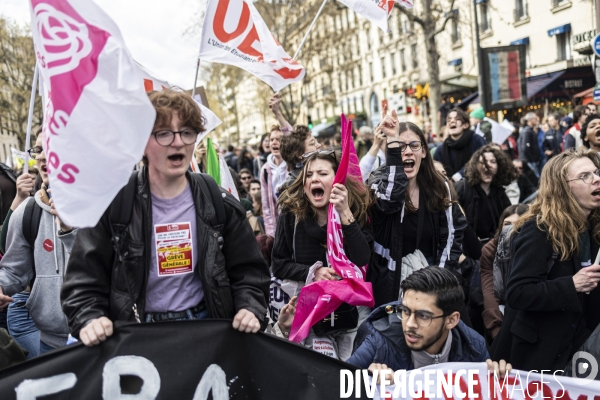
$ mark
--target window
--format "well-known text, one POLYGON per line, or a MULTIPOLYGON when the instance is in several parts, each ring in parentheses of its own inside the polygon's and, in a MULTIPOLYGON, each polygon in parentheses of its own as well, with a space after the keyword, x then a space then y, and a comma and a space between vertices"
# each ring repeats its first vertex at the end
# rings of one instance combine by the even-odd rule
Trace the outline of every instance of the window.
POLYGON ((526 0, 515 0, 514 20, 517 22, 528 17, 528 6, 526 2, 526 0))
POLYGON ((403 32, 403 28, 402 17, 401 19, 402 14, 401 13, 397 13, 397 17, 398 33, 400 36, 403 32))
POLYGON ((411 49, 412 65, 413 69, 419 68, 418 67, 419 65, 418 60, 417 45, 416 43, 411 45, 411 49))
POLYGON ((349 90, 351 90, 353 86, 353 80, 352 73, 350 70, 348 73, 347 71, 346 79, 348 83, 349 90))
POLYGON ((362 88, 363 85, 362 70, 362 67, 360 66, 358 66, 358 70, 359 84, 362 88))
POLYGON ((392 71, 392 75, 394 76, 398 73, 397 72, 395 61, 396 54, 395 53, 391 53, 390 58, 392 71))
POLYGON ((385 57, 381 57, 381 61, 382 75, 383 78, 386 78, 386 72, 385 57))
POLYGON ((404 72, 406 71, 406 64, 405 49, 401 49, 400 52, 400 57, 401 71, 404 72))
POLYGON ((374 81, 373 70, 373 63, 371 62, 370 61, 369 66, 370 82, 373 82, 374 81))
POLYGON ((491 30, 491 23, 489 18, 488 7, 487 2, 483 2, 479 4, 480 18, 480 32, 486 32, 491 30))
POLYGON ((461 34, 460 30, 459 21, 458 22, 459 17, 458 10, 453 10, 454 14, 454 18, 452 20, 451 28, 451 32, 452 44, 457 43, 461 41, 461 34))
POLYGON ((570 36, 570 32, 564 32, 556 35, 557 45, 557 61, 570 60, 571 58, 570 36))

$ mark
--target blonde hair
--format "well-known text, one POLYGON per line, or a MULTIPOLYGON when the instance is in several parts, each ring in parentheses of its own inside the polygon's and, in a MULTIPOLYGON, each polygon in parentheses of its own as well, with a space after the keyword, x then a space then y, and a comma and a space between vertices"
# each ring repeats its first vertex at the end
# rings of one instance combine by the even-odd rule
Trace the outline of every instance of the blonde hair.
POLYGON ((513 232, 518 232, 527 221, 535 218, 538 229, 547 232, 548 239, 552 242, 553 250, 561 255, 561 261, 571 258, 573 254, 579 252, 579 234, 585 231, 588 227, 588 221, 591 225, 593 239, 600 244, 600 210, 595 208, 586 219, 569 186, 567 172, 573 161, 584 158, 590 159, 599 170, 600 168, 600 157, 597 152, 582 148, 578 150, 571 149, 550 159, 542 171, 538 194, 530 209, 515 222, 513 232))

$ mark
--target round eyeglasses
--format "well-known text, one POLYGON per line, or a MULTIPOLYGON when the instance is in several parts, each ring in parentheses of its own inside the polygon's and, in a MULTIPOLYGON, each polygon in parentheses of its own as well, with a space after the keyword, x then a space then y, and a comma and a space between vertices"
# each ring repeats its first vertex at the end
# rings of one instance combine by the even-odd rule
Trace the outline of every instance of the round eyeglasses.
POLYGON ((597 170, 593 172, 588 172, 582 173, 579 177, 574 179, 568 180, 565 182, 569 182, 577 180, 581 180, 585 183, 588 184, 592 183, 594 179, 594 175, 596 176, 600 176, 600 169, 597 170))
POLYGON ((399 148, 402 154, 403 153, 404 153, 409 146, 412 152, 413 151, 419 151, 423 147, 423 143, 419 141, 413 141, 409 143, 401 142, 397 142, 399 145, 398 149, 399 148))
POLYGON ((431 325, 433 319, 442 318, 448 316, 445 314, 438 316, 433 316, 433 314, 427 311, 419 310, 413 312, 407 307, 403 305, 396 306, 396 314, 399 319, 408 321, 414 312, 416 320, 420 326, 425 327, 431 325))
POLYGON ((182 142, 186 145, 194 144, 199 133, 190 128, 186 128, 181 131, 174 131, 164 130, 153 132, 152 133, 156 140, 158 144, 165 147, 170 146, 174 142, 176 134, 179 134, 182 142))
POLYGON ((36 160, 39 155, 43 152, 43 148, 40 146, 35 146, 27 150, 31 159, 36 160))

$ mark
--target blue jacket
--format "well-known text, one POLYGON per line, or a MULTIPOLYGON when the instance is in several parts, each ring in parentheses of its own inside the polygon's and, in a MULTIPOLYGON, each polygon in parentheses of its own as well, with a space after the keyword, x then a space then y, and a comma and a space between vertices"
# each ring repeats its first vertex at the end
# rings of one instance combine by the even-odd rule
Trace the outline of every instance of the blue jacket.
MULTIPOLYGON (((410 370, 414 369, 411 352, 406 343, 403 332, 401 321, 394 312, 389 315, 386 311, 386 305, 382 305, 374 310, 360 328, 356 340, 354 353, 346 362, 364 370, 371 364, 376 363, 384 364, 393 370, 410 370), (366 337, 361 341, 361 330, 364 335, 366 329, 366 337)), ((490 357, 483 337, 460 321, 458 325, 452 330, 452 343, 450 351, 449 362, 483 362, 490 357)), ((397 301, 388 304, 395 308, 401 302, 397 301)))

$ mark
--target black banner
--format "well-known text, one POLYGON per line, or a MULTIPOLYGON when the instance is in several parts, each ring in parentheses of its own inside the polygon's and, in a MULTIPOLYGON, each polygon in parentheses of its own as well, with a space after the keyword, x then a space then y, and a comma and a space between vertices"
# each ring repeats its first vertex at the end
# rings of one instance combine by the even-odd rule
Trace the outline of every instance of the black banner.
POLYGON ((100 346, 88 347, 78 344, 57 350, 0 372, 0 400, 25 399, 110 399, 121 398, 123 394, 137 395, 128 398, 133 399, 223 400, 230 399, 337 399, 340 395, 340 370, 353 368, 347 364, 266 334, 249 334, 236 331, 231 327, 231 321, 214 320, 210 321, 184 321, 124 326, 100 346))

